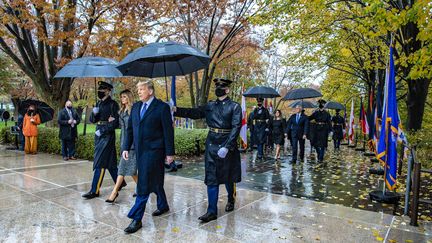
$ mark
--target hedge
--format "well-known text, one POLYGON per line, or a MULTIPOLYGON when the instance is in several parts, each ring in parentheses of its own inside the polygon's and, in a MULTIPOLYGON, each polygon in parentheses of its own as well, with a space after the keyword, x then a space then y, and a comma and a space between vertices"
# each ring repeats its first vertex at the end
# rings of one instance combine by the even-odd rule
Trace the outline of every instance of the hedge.
MULTIPOLYGON (((187 129, 175 129, 175 147, 177 156, 190 156, 196 154, 196 140, 199 141, 200 152, 203 153, 205 148, 205 141, 207 134, 207 129, 195 129, 191 130, 187 129)), ((38 151, 53 154, 61 154, 61 142, 58 136, 58 128, 40 127, 38 129, 39 133, 38 140, 38 151)), ((80 158, 89 160, 93 160, 94 144, 94 134, 87 134, 85 135, 79 135, 76 145, 76 155, 80 158)), ((10 127, 4 127, 0 129, 0 143, 15 143, 15 137, 9 133, 10 127)), ((120 143, 120 136, 116 136, 116 147, 119 151, 120 143)))

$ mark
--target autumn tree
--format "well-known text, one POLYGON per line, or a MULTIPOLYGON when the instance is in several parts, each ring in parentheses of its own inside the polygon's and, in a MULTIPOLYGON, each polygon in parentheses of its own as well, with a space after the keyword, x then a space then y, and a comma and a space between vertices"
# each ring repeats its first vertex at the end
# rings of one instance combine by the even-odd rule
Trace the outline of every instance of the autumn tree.
POLYGON ((398 75, 398 86, 401 90, 406 86, 406 94, 401 93, 401 97, 405 97, 408 109, 407 122, 407 128, 416 130, 420 128, 428 89, 431 77, 430 69, 431 63, 427 53, 431 46, 430 23, 428 17, 431 13, 431 5, 426 1, 383 1, 379 0, 367 1, 333 1, 276 0, 265 2, 266 12, 258 18, 256 22, 272 25, 273 31, 269 39, 283 42, 291 46, 298 47, 303 60, 349 74, 361 84, 374 88, 377 77, 383 82, 384 76, 384 69, 388 59, 388 46, 393 35, 395 46, 395 53, 398 75))
POLYGON ((187 78, 192 104, 193 107, 204 104, 208 101, 212 81, 218 66, 222 62, 247 46, 239 44, 244 40, 248 40, 251 29, 249 24, 248 19, 259 11, 259 9, 254 0, 222 0, 200 1, 183 0, 177 2, 177 8, 174 7, 173 20, 168 23, 163 31, 163 36, 160 38, 170 38, 184 42, 203 51, 211 57, 211 62, 208 68, 190 75, 187 78))
POLYGON ((74 58, 78 58, 84 55, 103 55, 120 59, 132 49, 145 42, 142 38, 144 33, 151 27, 149 23, 160 17, 159 13, 164 12, 164 6, 172 5, 150 0, 148 1, 80 0, 52 1, 0 0, 0 9, 2 25, 0 29, 0 47, 32 81, 37 93, 49 104, 55 109, 59 109, 69 97, 73 79, 64 79, 54 80, 53 77, 62 66, 74 58))

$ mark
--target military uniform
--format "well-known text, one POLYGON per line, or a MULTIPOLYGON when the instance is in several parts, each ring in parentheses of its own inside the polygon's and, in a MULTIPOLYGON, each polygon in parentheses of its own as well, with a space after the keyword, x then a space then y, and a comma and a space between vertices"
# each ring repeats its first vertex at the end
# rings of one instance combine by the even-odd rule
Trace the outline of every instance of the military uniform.
MULTIPOLYGON (((206 222, 216 219, 217 215, 217 205, 219 189, 219 184, 225 184, 228 194, 228 203, 225 211, 232 211, 234 207, 236 191, 235 184, 241 181, 241 166, 240 155, 237 142, 241 126, 242 115, 241 106, 227 97, 222 100, 210 101, 207 105, 196 108, 176 108, 175 116, 180 117, 196 119, 200 119, 205 118, 209 128, 209 132, 206 140, 205 157, 205 183, 207 186, 209 204, 206 214, 200 217, 199 219, 206 222)), ((232 81, 223 79, 215 79, 216 87, 222 89, 228 87, 232 81)))
MULTIPOLYGON (((257 147, 258 152, 257 156, 258 160, 263 158, 263 151, 264 145, 267 141, 267 133, 269 130, 269 123, 270 115, 268 109, 264 107, 262 105, 257 107, 256 107, 253 113, 252 121, 253 125, 253 131, 252 135, 254 143, 258 146, 257 147)), ((262 98, 258 98, 258 103, 263 101, 263 99, 262 98)))
MULTIPOLYGON (((308 118, 312 121, 312 120, 315 121, 314 130, 314 135, 313 144, 317 152, 318 156, 318 161, 321 162, 323 161, 324 157, 325 150, 328 146, 328 136, 332 129, 331 122, 331 117, 329 113, 325 110, 321 108, 317 110, 308 118)), ((321 100, 320 99, 319 103, 322 108, 325 101, 321 100)))
POLYGON ((343 139, 343 131, 345 128, 345 122, 343 117, 339 115, 338 111, 335 116, 333 116, 331 120, 333 125, 333 137, 334 145, 335 149, 339 149, 340 147, 341 140, 343 139))
MULTIPOLYGON (((101 100, 97 103, 96 108, 91 114, 89 121, 96 124, 96 130, 94 140, 95 147, 93 169, 94 173, 91 190, 82 196, 89 199, 99 196, 100 189, 104 176, 106 170, 108 170, 115 184, 118 175, 117 160, 117 156, 115 144, 115 129, 119 127, 119 106, 116 101, 112 100, 110 96, 102 100, 103 96, 100 93, 104 90, 112 90, 113 86, 100 80, 98 90, 98 95, 101 100), (108 120, 111 116, 114 120, 110 122, 108 120)), ((122 187, 126 185, 124 181, 122 187)))

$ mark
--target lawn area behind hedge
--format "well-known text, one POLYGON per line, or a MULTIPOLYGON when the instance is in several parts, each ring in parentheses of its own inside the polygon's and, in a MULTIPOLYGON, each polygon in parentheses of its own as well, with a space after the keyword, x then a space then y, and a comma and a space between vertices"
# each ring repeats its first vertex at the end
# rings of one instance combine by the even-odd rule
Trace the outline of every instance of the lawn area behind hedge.
MULTIPOLYGON (((187 156, 194 155, 196 151, 196 141, 198 138, 201 152, 203 154, 205 147, 205 141, 207 134, 207 129, 175 129, 175 145, 176 155, 181 156, 187 156)), ((61 154, 61 143, 58 137, 58 128, 42 127, 37 128, 39 132, 38 141, 38 151, 53 154, 61 154)), ((93 160, 94 146, 94 134, 87 134, 85 135, 79 135, 76 145, 76 155, 80 158, 89 160, 93 160)), ((2 127, 0 130, 0 143, 15 143, 15 136, 12 136, 9 131, 11 127, 2 127)), ((119 130, 116 137, 116 144, 117 154, 119 154, 120 144, 119 130)))

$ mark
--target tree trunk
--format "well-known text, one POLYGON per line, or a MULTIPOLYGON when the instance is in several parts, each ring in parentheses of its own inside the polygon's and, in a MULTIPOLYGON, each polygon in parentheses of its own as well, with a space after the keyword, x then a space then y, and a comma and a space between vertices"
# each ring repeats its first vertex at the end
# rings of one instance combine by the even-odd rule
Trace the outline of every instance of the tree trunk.
POLYGON ((407 99, 406 103, 408 112, 406 128, 409 131, 416 131, 421 129, 424 112, 425 105, 427 97, 429 87, 431 80, 423 79, 419 79, 417 80, 410 80, 408 83, 408 92, 407 99))

